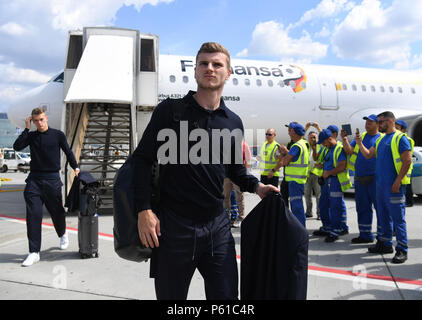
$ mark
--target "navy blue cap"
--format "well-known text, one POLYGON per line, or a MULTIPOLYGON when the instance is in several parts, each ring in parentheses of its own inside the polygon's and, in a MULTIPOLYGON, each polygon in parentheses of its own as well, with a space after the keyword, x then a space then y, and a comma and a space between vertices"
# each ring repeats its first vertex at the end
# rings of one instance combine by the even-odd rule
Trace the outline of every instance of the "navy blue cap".
POLYGON ((321 144, 327 139, 330 137, 332 137, 332 131, 328 129, 325 129, 323 130, 319 133, 318 140, 317 144, 321 144))
POLYGON ((406 129, 408 128, 408 123, 407 125, 406 121, 402 120, 396 120, 396 121, 395 123, 406 129))
POLYGON ((334 132, 338 133, 339 131, 338 127, 334 125, 331 125, 326 128, 332 132, 334 132))
POLYGON ((379 119, 378 118, 375 114, 372 114, 366 117, 363 117, 364 120, 370 120, 376 122, 378 122, 379 119))
POLYGON ((284 126, 289 127, 293 129, 297 135, 301 136, 305 135, 306 130, 305 129, 301 124, 294 122, 292 122, 288 124, 290 125, 286 125, 284 126))

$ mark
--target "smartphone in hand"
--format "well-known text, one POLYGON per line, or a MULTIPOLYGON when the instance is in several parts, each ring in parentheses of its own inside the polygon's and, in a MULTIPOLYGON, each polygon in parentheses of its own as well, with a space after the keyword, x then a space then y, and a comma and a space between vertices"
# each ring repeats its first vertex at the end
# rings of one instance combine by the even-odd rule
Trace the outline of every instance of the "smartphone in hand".
POLYGON ((352 135, 351 125, 349 124, 343 124, 342 126, 342 130, 344 130, 345 131, 347 135, 352 135))

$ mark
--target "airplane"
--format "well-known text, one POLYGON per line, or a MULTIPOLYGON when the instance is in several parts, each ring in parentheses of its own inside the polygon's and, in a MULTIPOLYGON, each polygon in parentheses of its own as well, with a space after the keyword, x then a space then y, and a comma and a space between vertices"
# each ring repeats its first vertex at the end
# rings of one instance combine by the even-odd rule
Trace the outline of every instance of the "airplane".
MULTIPOLYGON (((415 139, 415 146, 422 146, 422 110, 419 105, 422 100, 422 83, 419 73, 391 70, 339 66, 294 64, 259 60, 231 59, 231 75, 224 88, 223 97, 228 107, 241 117, 245 130, 245 139, 256 155, 257 149, 265 140, 265 132, 267 128, 275 128, 277 132, 276 140, 280 143, 286 143, 290 140, 285 125, 294 121, 304 125, 309 122, 318 123, 321 128, 325 128, 332 124, 340 127, 345 124, 350 124, 353 133, 357 127, 361 132, 365 132, 365 122, 362 117, 391 110, 398 119, 404 119, 409 125, 408 135, 415 139)), ((65 71, 61 71, 44 84, 25 93, 8 108, 8 116, 11 122, 22 129, 25 125, 25 119, 34 107, 43 106, 49 118, 49 126, 57 128, 63 128, 63 105, 66 100, 64 87, 66 76, 65 71)), ((158 55, 158 82, 157 101, 160 102, 167 98, 181 98, 190 90, 196 90, 196 82, 194 76, 195 56, 158 55)), ((91 81, 102 80, 89 75, 91 81)), ((94 32, 98 32, 98 28, 92 28, 94 32)))
MULTIPOLYGON (((232 74, 225 86, 223 97, 228 107, 240 116, 244 124, 245 130, 259 131, 261 135, 258 140, 264 141, 264 131, 269 127, 277 129, 277 142, 286 143, 290 140, 284 125, 294 121, 301 123, 316 122, 323 128, 335 123, 340 129, 342 124, 350 124, 353 130, 357 128, 363 133, 365 122, 362 117, 372 114, 378 114, 384 111, 392 111, 398 119, 404 119, 409 125, 408 133, 415 141, 415 145, 422 146, 422 110, 420 104, 422 100, 422 81, 418 73, 389 70, 321 65, 305 65, 287 64, 271 61, 232 59, 231 66, 232 74)), ((50 81, 25 93, 10 105, 7 113, 11 122, 18 127, 24 128, 26 118, 34 107, 41 106, 46 108, 50 126, 61 128, 63 99, 63 71, 52 77, 50 81)), ((194 75, 195 56, 183 56, 160 55, 159 62, 158 102, 163 101, 166 97, 175 98, 183 97, 189 90, 196 90, 194 75)), ((257 145, 257 140, 252 141, 252 131, 248 138, 246 131, 247 142, 251 145, 257 145)))

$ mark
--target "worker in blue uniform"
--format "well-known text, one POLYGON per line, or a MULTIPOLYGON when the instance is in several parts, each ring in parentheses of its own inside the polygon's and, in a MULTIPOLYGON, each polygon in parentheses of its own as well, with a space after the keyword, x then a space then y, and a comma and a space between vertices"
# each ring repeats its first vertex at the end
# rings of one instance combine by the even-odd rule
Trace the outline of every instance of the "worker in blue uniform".
POLYGON ((300 123, 292 122, 285 127, 288 127, 288 134, 293 142, 292 146, 289 151, 286 146, 282 145, 281 148, 281 155, 280 160, 275 168, 277 171, 281 166, 285 166, 285 178, 288 183, 289 193, 289 201, 292 212, 305 228, 306 218, 303 202, 304 187, 306 183, 308 174, 309 166, 310 147, 308 142, 302 138, 305 133, 305 129, 300 123))
MULTIPOLYGON (((412 138, 407 135, 408 124, 403 120, 397 120, 395 124, 396 129, 399 130, 404 133, 409 140, 411 144, 411 148, 412 156, 413 158, 413 153, 415 142, 412 138)), ((412 183, 410 179, 410 183, 406 185, 406 207, 412 207, 414 204, 413 196, 412 183)), ((413 163, 411 166, 413 170, 413 163)))
POLYGON ((321 218, 323 226, 320 230, 320 234, 314 232, 314 235, 326 235, 325 242, 334 242, 342 235, 348 234, 347 216, 343 192, 348 189, 351 185, 347 170, 347 158, 341 143, 336 141, 330 130, 324 129, 319 135, 318 140, 318 144, 322 144, 328 150, 325 154, 323 161, 323 172, 322 177, 324 180, 322 187, 319 205, 321 218))
MULTIPOLYGON (((348 164, 348 169, 355 171, 355 198, 359 232, 359 236, 352 239, 352 243, 371 243, 375 240, 372 232, 373 212, 372 206, 376 209, 376 190, 375 173, 376 159, 366 159, 359 150, 359 146, 356 143, 355 139, 349 144, 346 131, 342 129, 341 134, 345 152, 349 155, 348 164)), ((378 118, 374 113, 362 119, 366 120, 365 125, 366 132, 362 133, 362 143, 366 148, 370 148, 380 136, 378 129, 378 118)), ((377 239, 381 234, 381 230, 377 226, 377 239)), ((377 216, 377 224, 379 227, 379 219, 377 216)))
POLYGON ((379 130, 385 134, 377 140, 375 146, 372 146, 369 150, 363 145, 361 136, 358 133, 355 138, 362 154, 368 159, 376 156, 376 178, 377 208, 382 230, 382 236, 379 237, 379 241, 375 245, 368 248, 369 253, 381 253, 379 254, 393 253, 393 223, 395 230, 397 243, 396 248, 396 253, 392 260, 393 263, 404 263, 408 257, 408 251, 407 228, 405 218, 405 191, 406 185, 410 182, 411 150, 411 144, 406 136, 395 128, 395 115, 391 112, 387 111, 378 115, 379 123, 379 130))

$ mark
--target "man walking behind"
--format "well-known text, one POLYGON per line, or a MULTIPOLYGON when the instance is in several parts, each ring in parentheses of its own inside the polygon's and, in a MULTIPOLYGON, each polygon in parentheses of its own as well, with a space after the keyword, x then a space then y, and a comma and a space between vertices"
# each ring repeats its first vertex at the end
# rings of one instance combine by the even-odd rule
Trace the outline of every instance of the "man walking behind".
POLYGON ((79 171, 75 157, 68 144, 65 136, 63 132, 48 126, 48 118, 43 108, 36 108, 32 110, 31 116, 26 119, 26 127, 14 143, 13 148, 19 151, 29 146, 31 155, 30 172, 26 181, 26 186, 24 192, 24 196, 26 204, 26 212, 27 234, 29 242, 29 254, 22 264, 22 266, 30 266, 40 260, 41 236, 41 226, 43 214, 43 207, 44 203, 50 214, 57 234, 60 239, 60 249, 64 250, 68 247, 69 241, 66 232, 65 211, 63 205, 61 187, 63 185, 60 178, 60 150, 64 152, 71 167, 75 170, 75 174, 78 175, 79 171), (29 132, 31 126, 31 120, 38 130, 29 132))

